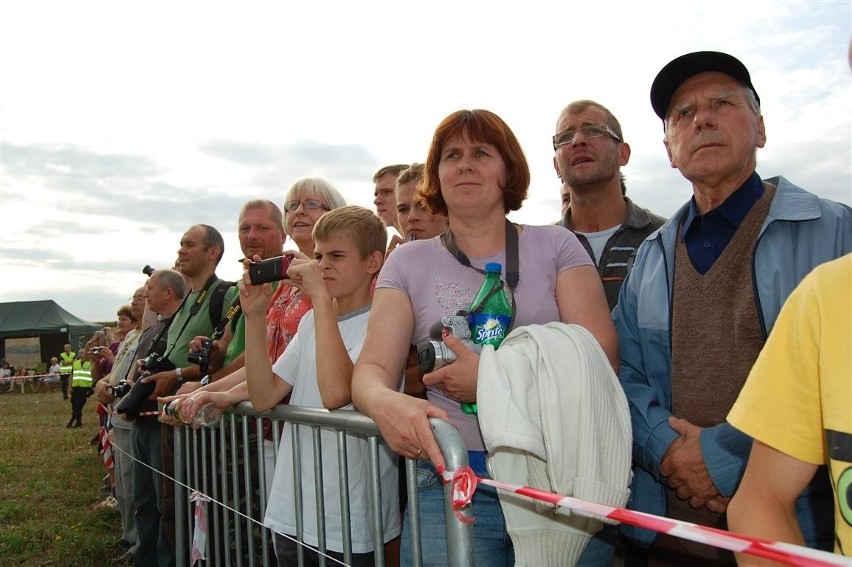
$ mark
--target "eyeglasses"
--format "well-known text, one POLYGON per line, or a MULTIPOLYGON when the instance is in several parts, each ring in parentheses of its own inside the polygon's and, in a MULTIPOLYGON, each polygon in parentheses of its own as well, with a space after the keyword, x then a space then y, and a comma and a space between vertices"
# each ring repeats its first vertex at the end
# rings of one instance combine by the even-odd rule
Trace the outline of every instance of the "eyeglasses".
POLYGON ((143 296, 134 296, 130 298, 130 302, 132 303, 138 301, 142 301, 146 298, 143 296))
POLYGON ((307 210, 311 210, 322 209, 326 211, 331 211, 330 207, 318 200, 309 199, 304 201, 289 201, 284 203, 284 211, 291 212, 297 210, 301 204, 307 210))
POLYGON ((565 130, 552 137, 554 150, 570 143, 574 140, 577 132, 581 132, 585 138, 591 139, 600 137, 608 134, 618 142, 622 142, 621 138, 606 124, 595 124, 582 127, 578 129, 573 129, 565 130))

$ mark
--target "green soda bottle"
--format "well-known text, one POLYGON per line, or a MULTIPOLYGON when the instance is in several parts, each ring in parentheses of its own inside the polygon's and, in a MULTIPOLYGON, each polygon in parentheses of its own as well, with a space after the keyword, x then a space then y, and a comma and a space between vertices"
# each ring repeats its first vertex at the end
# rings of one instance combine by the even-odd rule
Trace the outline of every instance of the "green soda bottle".
MULTIPOLYGON (((499 262, 485 264, 485 281, 475 297, 471 306, 467 317, 471 333, 471 340, 475 343, 483 346, 488 345, 498 348, 509 331, 512 320, 512 308, 503 289, 503 282, 501 278, 502 267, 499 262)), ((461 408, 464 413, 471 414, 477 414, 477 404, 473 402, 461 402, 461 408)))

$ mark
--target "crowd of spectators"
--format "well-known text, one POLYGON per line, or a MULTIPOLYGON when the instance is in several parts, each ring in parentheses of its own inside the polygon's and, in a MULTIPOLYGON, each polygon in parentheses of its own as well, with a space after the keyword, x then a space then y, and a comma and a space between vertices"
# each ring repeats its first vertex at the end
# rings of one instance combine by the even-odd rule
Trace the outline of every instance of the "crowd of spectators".
MULTIPOLYGON (((497 115, 484 109, 454 111, 437 126, 424 162, 383 167, 374 174, 376 213, 346 203, 338 188, 323 178, 296 180, 278 206, 270 200, 248 200, 236 219, 245 272, 240 282, 225 282, 215 275, 226 244, 216 227, 192 224, 182 236, 175 269, 156 269, 118 312, 117 328, 101 330, 77 350, 51 360, 51 379, 70 372, 72 415, 67 427, 80 427, 85 400, 94 393, 102 409, 99 441, 123 527, 116 540, 127 548, 115 564, 175 565, 174 487, 168 479, 174 471, 173 428, 183 424, 159 409, 176 400, 185 422, 210 402, 223 409, 247 399, 258 412, 282 403, 328 408, 356 408, 375 420, 383 436, 381 460, 386 554, 391 564, 407 561, 411 545, 410 525, 400 517, 398 457, 417 458, 424 564, 448 564, 442 478, 445 464, 428 419, 448 419, 461 433, 473 472, 486 478, 496 465, 476 415, 461 412, 459 402, 476 402, 488 378, 480 375, 480 357, 450 333, 441 338, 456 355, 456 361, 426 375, 417 366, 415 344, 433 338, 432 327, 443 316, 465 312, 482 282, 484 264, 497 261, 504 267, 513 328, 553 325, 584 329, 609 374, 621 382, 615 397, 629 409, 632 437, 626 433, 625 486, 597 487, 606 503, 726 529, 728 506, 747 468, 749 493, 734 502, 762 501, 760 474, 772 462, 790 463, 765 448, 786 437, 771 435, 742 408, 766 409, 756 388, 773 388, 765 360, 748 376, 766 341, 811 320, 800 312, 812 304, 800 300, 793 315, 780 315, 786 299, 814 268, 852 252, 852 212, 847 206, 821 199, 781 177, 760 178, 755 155, 768 141, 759 97, 745 66, 730 54, 697 51, 675 59, 658 73, 651 91, 652 107, 662 122, 667 158, 693 186, 687 203, 667 221, 630 201, 621 168, 629 162, 630 148, 615 115, 595 100, 574 101, 560 112, 552 142, 563 205, 561 226, 518 225, 507 219, 526 197, 531 176, 522 148, 510 127, 497 115), (269 283, 252 283, 251 266, 266 259, 288 264, 285 278, 269 283), (735 425, 762 434, 754 449, 763 460, 749 464, 753 440, 735 425), (187 360, 212 340, 204 367, 187 360), (748 377, 747 399, 736 401, 748 377), (400 234, 387 239, 386 226, 400 234)), ((627 565, 719 565, 735 562, 734 554, 642 528, 606 526, 577 519, 553 520, 553 531, 528 533, 523 514, 538 514, 533 504, 510 502, 483 490, 473 497, 475 553, 477 564, 548 563, 556 558, 581 565, 609 565, 617 553, 627 565)), ((781 490, 791 522, 778 536, 819 549, 852 554, 852 536, 843 515, 849 496, 836 489, 851 459, 826 446, 816 417, 814 428, 791 451, 809 463, 787 476, 796 493, 781 490)), ((304 521, 306 543, 318 544, 312 504, 296 519, 291 487, 293 447, 283 440, 277 462, 265 463, 271 501, 264 514, 280 565, 291 565, 297 554, 289 538, 304 521)), ((351 539, 355 564, 372 564, 375 543, 365 530, 371 512, 358 485, 348 487, 359 520, 351 539)), ((852 399, 831 400, 832 439, 852 436, 852 399)), ((806 382, 818 388, 819 356, 811 349, 812 363, 784 383, 806 382)), ((562 476, 542 471, 549 489, 569 493, 595 478, 560 485, 562 476)), ((313 460, 302 458, 303 499, 313 502, 313 460)), ((342 557, 344 537, 336 523, 325 541, 333 557, 342 557)), ((362 446, 349 445, 350 475, 364 475, 362 446)), ((337 483, 337 454, 327 454, 322 474, 337 483)), ((848 274, 848 263, 822 274, 821 286, 834 273, 848 274)), ((827 403, 825 395, 808 405, 811 414, 827 403)), ((5 363, 0 382, 8 387, 13 376, 5 363)), ((272 456, 270 429, 250 432, 265 438, 272 456)), ((337 495, 326 493, 333 515, 337 495)))

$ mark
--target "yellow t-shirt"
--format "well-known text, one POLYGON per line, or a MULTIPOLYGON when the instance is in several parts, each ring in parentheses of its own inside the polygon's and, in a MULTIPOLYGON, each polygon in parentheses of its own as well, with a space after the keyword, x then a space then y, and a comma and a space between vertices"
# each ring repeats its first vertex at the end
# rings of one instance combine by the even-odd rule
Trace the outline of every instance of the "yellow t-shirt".
POLYGON ((804 279, 789 297, 780 313, 775 325, 727 419, 733 426, 765 444, 802 461, 814 464, 828 464, 835 496, 836 552, 852 555, 852 253, 818 267, 804 279))

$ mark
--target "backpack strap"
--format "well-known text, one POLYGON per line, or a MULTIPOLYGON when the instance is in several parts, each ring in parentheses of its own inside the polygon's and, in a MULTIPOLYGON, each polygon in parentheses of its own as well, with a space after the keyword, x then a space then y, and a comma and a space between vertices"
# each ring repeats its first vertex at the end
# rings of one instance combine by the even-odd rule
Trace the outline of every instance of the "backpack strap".
POLYGON ((209 314, 211 325, 215 330, 218 327, 223 318, 223 311, 225 295, 230 288, 236 285, 236 282, 230 281, 220 281, 211 292, 209 314))

